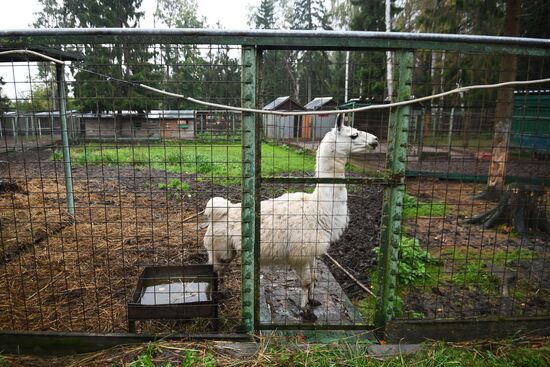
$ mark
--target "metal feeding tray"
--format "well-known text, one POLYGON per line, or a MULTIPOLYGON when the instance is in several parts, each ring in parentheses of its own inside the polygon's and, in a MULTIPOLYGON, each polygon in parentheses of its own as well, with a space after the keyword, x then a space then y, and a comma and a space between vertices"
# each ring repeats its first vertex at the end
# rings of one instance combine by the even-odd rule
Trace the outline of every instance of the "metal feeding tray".
POLYGON ((162 266, 145 267, 138 280, 136 289, 131 300, 128 304, 128 326, 129 332, 135 332, 135 321, 159 319, 170 320, 190 320, 201 318, 210 320, 215 330, 218 330, 218 278, 211 265, 201 264, 203 265, 162 266))

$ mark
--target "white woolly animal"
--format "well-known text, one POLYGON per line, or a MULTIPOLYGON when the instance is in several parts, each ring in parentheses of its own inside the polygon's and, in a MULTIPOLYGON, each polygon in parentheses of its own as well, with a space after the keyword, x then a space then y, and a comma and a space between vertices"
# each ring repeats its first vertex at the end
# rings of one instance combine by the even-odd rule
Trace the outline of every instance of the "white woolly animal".
MULTIPOLYGON (((310 306, 319 305, 313 298, 313 291, 315 279, 315 258, 326 253, 331 242, 338 241, 348 223, 347 192, 345 184, 317 184, 313 193, 287 193, 279 197, 261 202, 261 231, 260 260, 262 265, 287 265, 294 269, 299 277, 303 291, 300 306, 304 312, 308 312, 305 308, 308 302, 310 306)), ((208 218, 208 228, 204 238, 204 245, 208 253, 208 259, 216 272, 223 272, 228 264, 241 249, 241 203, 233 203, 221 197, 215 197, 210 199, 205 208, 205 214, 208 218)), ((336 125, 322 140, 317 151, 316 168, 316 177, 345 177, 345 165, 351 153, 363 153, 378 146, 377 136, 343 125, 343 117, 339 114, 336 125)))

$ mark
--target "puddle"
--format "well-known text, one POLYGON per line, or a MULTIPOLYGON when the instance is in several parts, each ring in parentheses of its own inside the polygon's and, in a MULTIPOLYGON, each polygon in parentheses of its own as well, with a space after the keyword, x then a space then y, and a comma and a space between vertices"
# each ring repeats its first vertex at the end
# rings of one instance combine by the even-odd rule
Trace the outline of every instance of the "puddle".
POLYGON ((156 305, 177 304, 212 301, 212 286, 211 281, 203 279, 193 278, 174 278, 162 279, 157 278, 153 279, 145 279, 142 294, 138 302, 143 305, 156 305))

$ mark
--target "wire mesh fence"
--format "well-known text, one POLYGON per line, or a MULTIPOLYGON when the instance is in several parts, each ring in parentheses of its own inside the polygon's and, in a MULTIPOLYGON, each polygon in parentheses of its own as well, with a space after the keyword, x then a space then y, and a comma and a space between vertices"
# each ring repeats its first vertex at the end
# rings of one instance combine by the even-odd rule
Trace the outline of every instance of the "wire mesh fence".
MULTIPOLYGON (((539 316, 548 314, 548 250, 547 201, 546 196, 549 174, 546 152, 548 148, 547 83, 509 90, 511 98, 505 98, 503 88, 459 94, 435 101, 422 107, 422 114, 413 124, 410 134, 411 151, 407 161, 408 179, 404 207, 404 229, 401 236, 403 255, 409 258, 400 268, 404 274, 398 276, 403 284, 410 288, 402 294, 403 318, 465 318, 485 316, 539 316), (500 181, 496 195, 490 195, 490 182, 500 181), (421 267, 422 273, 406 268, 405 264, 421 267), (510 114, 504 114, 499 106, 510 106, 510 114), (499 131, 497 127, 504 123, 505 127, 499 131), (498 151, 504 145, 506 153, 498 151)), ((418 59, 443 60, 447 62, 436 61, 435 81, 414 84, 415 94, 424 89, 439 90, 445 83, 474 84, 496 81, 495 55, 454 53, 437 54, 428 52, 419 54, 418 59), (467 68, 454 69, 446 65, 458 61, 469 64, 467 68)), ((518 57, 516 80, 543 79, 548 75, 545 58, 518 57)), ((426 68, 420 63, 415 67, 426 76, 426 68)))
MULTIPOLYGON (((343 114, 340 126, 336 114, 322 114, 322 110, 351 109, 439 93, 463 85, 498 83, 500 58, 489 52, 473 53, 419 49, 411 53, 410 66, 395 56, 393 85, 388 88, 385 50, 344 51, 264 49, 257 71, 255 106, 270 112, 315 111, 308 115, 253 115, 256 123, 249 125, 249 113, 195 105, 184 99, 141 89, 138 83, 203 100, 237 107, 250 98, 242 70, 252 66, 241 60, 241 46, 149 44, 131 36, 129 41, 68 44, 59 37, 57 46, 84 56, 67 66, 64 88, 53 69, 35 61, 10 60, 1 64, 6 85, 16 90, 11 107, 1 117, 0 238, 2 242, 0 272, 0 329, 111 332, 130 330, 146 333, 183 332, 238 332, 247 309, 247 267, 252 265, 239 256, 249 232, 249 192, 242 170, 258 164, 257 219, 260 223, 254 308, 260 328, 371 329, 382 301, 391 304, 391 317, 409 319, 463 319, 492 316, 548 316, 549 283, 547 206, 548 164, 548 83, 513 89, 513 116, 499 116, 500 89, 476 90, 400 107, 357 111, 343 114), (504 184, 498 187, 500 203, 475 196, 487 187, 502 135, 506 143, 504 184), (68 210, 62 114, 66 120, 69 139, 74 216, 68 210), (387 228, 394 229, 396 252, 389 258, 390 272, 383 266, 387 228), (249 155, 248 133, 259 135, 259 162, 249 155), (392 170, 401 148, 406 171, 392 170), (392 298, 385 293, 389 274, 396 280, 392 298), (500 136, 494 128, 501 119, 511 122, 500 136), (60 87, 67 92, 66 113, 61 113, 60 87), (395 135, 398 129, 409 137, 405 144, 395 135), (392 218, 384 219, 383 207, 392 207, 392 218), (216 274, 199 265, 213 263, 216 274), (404 69, 411 81, 401 84, 404 69)), ((517 80, 547 78, 547 57, 518 56, 517 80)))
MULTIPOLYGON (((203 287, 191 265, 205 263, 208 257, 203 247, 202 213, 206 202, 214 193, 240 195, 234 185, 240 181, 242 160, 240 156, 240 114, 226 111, 193 109, 177 100, 151 94, 146 95, 122 82, 106 80, 106 76, 127 80, 133 75, 145 73, 144 83, 158 83, 174 92, 178 73, 189 73, 185 87, 191 88, 194 96, 222 103, 236 103, 240 92, 239 49, 215 46, 185 48, 141 44, 114 45, 78 45, 88 54, 147 52, 148 62, 131 61, 115 66, 103 59, 86 58, 86 63, 67 73, 66 89, 71 92, 67 102, 75 216, 67 212, 63 167, 66 160, 62 151, 59 100, 56 96, 55 74, 36 63, 8 63, 7 68, 26 66, 28 73, 6 81, 16 86, 29 77, 28 92, 17 91, 16 104, 20 109, 3 115, 2 210, 2 329, 114 332, 127 330, 129 316, 137 318, 137 331, 146 332, 182 331, 197 332, 235 329, 240 324, 239 277, 233 277, 219 306, 221 318, 200 310, 211 309, 209 302, 220 297, 211 283, 203 287), (195 323, 172 321, 160 323, 148 319, 180 319, 201 316, 203 320, 195 323), (189 304, 200 311, 169 310, 181 304, 189 304), (149 270, 161 267, 186 266, 174 272, 149 270), (37 68, 45 69, 43 79, 35 74, 37 68), (160 310, 150 306, 157 304, 164 305, 160 310), (175 56, 186 52, 193 55, 175 56), (54 85, 44 90, 43 85, 54 85), (39 93, 48 92, 43 98, 39 93)), ((231 274, 239 275, 236 267, 231 274)))

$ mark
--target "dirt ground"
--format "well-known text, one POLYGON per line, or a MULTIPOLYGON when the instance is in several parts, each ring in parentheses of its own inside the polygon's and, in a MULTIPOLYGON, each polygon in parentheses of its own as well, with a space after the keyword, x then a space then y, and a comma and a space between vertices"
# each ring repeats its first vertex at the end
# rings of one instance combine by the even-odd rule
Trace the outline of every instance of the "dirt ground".
MULTIPOLYGON (((145 265, 205 263, 207 255, 201 245, 204 230, 199 228, 203 218, 199 215, 208 199, 216 194, 239 202, 241 186, 221 187, 191 175, 172 174, 158 170, 110 166, 74 167, 75 219, 66 212, 62 165, 48 160, 50 151, 5 154, 0 163, 1 179, 17 183, 19 189, 0 193, 0 234, 2 257, 0 261, 0 329, 114 332, 127 330, 126 303, 133 292, 138 275, 145 265), (185 192, 165 190, 158 186, 174 177, 190 185, 185 192)), ((421 245, 439 261, 429 282, 409 288, 402 293, 402 317, 472 317, 484 315, 547 315, 550 309, 550 265, 548 261, 549 236, 538 234, 521 239, 503 230, 483 230, 477 226, 464 224, 462 219, 489 209, 493 204, 472 200, 472 194, 481 190, 481 185, 434 180, 408 180, 406 190, 420 201, 446 201, 449 209, 444 217, 419 216, 404 223, 404 233, 420 240, 421 245), (479 278, 458 283, 453 277, 464 259, 477 260, 484 274, 489 274, 495 289, 487 290, 479 278), (503 266, 495 261, 496 253, 526 249, 532 258, 508 262, 503 266)), ((349 187, 350 223, 342 238, 331 246, 329 253, 361 282, 371 284, 370 275, 377 265, 377 258, 373 249, 378 246, 383 187, 379 185, 349 187)), ((239 272, 234 266, 224 280, 220 310, 223 332, 238 328, 240 303, 239 272)), ((330 261, 324 260, 352 302, 365 297, 364 291, 330 261)), ((140 331, 168 331, 181 329, 181 324, 142 323, 140 331)), ((275 197, 291 187, 263 187, 262 197, 275 197)))
MULTIPOLYGON (((45 330, 114 332, 127 330, 126 304, 134 290, 137 279, 144 266, 204 263, 208 257, 202 247, 203 232, 199 227, 203 219, 199 214, 213 192, 224 194, 227 190, 195 179, 153 170, 135 170, 131 168, 91 166, 74 168, 74 186, 76 215, 73 221, 66 212, 62 165, 48 160, 50 152, 45 151, 38 156, 36 152, 9 156, 0 169, 4 173, 2 178, 18 184, 22 190, 0 193, 2 256, 0 264, 0 328, 16 330, 45 330), (160 189, 158 185, 172 178, 179 178, 191 185, 186 194, 160 189)), ((236 291, 226 293, 220 309, 230 329, 237 324, 239 315, 238 278, 230 278, 228 288, 236 291)))
POLYGON ((437 270, 431 275, 437 282, 427 281, 422 285, 405 292, 404 310, 416 312, 428 318, 438 317, 513 316, 523 316, 546 315, 550 312, 550 262, 548 262, 550 235, 538 232, 530 232, 526 237, 521 237, 511 231, 511 228, 504 225, 493 229, 484 229, 479 226, 465 223, 465 219, 484 212, 494 207, 494 203, 472 199, 473 195, 483 190, 483 185, 444 181, 410 180, 407 187, 408 192, 421 200, 428 202, 432 200, 447 203, 447 214, 442 217, 419 217, 405 221, 405 231, 408 235, 419 239, 422 247, 428 250, 439 262, 437 270))

